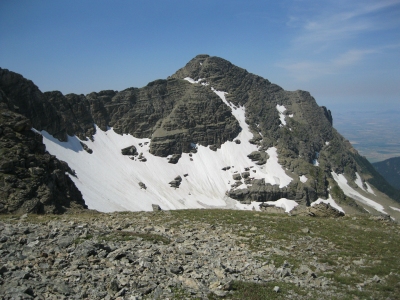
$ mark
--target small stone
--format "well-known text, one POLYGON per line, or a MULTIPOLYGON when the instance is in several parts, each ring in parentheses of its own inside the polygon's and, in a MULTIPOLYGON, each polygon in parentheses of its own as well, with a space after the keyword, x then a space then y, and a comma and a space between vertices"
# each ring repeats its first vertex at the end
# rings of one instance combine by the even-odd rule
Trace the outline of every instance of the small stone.
POLYGON ((308 229, 307 227, 300 230, 304 233, 310 233, 309 227, 308 229))
POLYGON ((162 210, 160 206, 156 204, 152 204, 152 207, 153 211, 161 211, 162 210))
POLYGON ((374 277, 372 279, 373 282, 379 283, 381 280, 377 275, 374 275, 374 277))
POLYGON ((280 290, 279 286, 275 286, 273 289, 273 291, 277 293, 281 291, 280 290))

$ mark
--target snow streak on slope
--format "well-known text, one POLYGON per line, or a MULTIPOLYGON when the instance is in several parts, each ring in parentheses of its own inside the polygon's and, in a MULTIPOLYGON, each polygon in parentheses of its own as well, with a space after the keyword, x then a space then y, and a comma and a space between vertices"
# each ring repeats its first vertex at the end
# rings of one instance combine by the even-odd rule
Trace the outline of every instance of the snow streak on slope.
POLYGON ((365 184, 367 188, 366 190, 363 186, 363 184, 362 179, 360 175, 359 175, 357 171, 355 174, 356 174, 356 178, 355 182, 358 186, 359 187, 364 191, 368 192, 375 195, 375 194, 372 189, 368 184, 366 181, 365 184))
POLYGON ((332 175, 334 179, 338 184, 341 189, 343 190, 344 194, 356 200, 373 208, 382 213, 386 214, 382 205, 362 195, 357 191, 348 185, 347 179, 345 178, 343 174, 339 174, 339 175, 334 172, 331 172, 332 175))
POLYGON ((390 208, 396 211, 399 211, 400 213, 400 209, 395 207, 389 206, 390 208))
POLYGON ((284 113, 286 110, 285 106, 277 104, 277 106, 276 107, 279 113, 280 117, 281 125, 279 126, 282 126, 286 125, 286 122, 284 113))
POLYGON ((367 182, 365 182, 365 183, 367 187, 367 191, 372 194, 375 195, 374 191, 373 190, 367 182))
POLYGON ((354 173, 356 174, 356 178, 355 182, 358 186, 360 188, 365 191, 364 187, 363 186, 362 180, 359 174, 357 173, 359 172, 354 173))

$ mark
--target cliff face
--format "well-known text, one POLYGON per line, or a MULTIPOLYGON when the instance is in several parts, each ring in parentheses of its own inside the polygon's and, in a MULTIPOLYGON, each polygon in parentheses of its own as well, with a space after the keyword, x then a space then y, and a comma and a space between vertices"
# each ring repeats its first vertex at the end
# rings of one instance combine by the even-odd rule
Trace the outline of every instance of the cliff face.
MULTIPOLYGON (((7 163, 16 153, 7 151, 18 144, 23 145, 36 142, 38 146, 24 150, 17 160, 26 159, 27 153, 48 157, 36 163, 26 165, 16 161, 0 170, 4 174, 15 172, 15 166, 20 164, 27 169, 23 177, 36 172, 28 168, 42 168, 50 181, 69 170, 67 166, 46 153, 39 137, 27 129, 31 126, 39 131, 44 130, 62 142, 68 142, 68 136, 77 136, 82 142, 83 149, 90 153, 94 153, 85 143, 93 143, 97 128, 106 132, 110 127, 118 134, 129 134, 138 139, 149 139, 149 145, 140 150, 144 143, 123 146, 159 157, 168 157, 171 164, 179 164, 183 154, 190 153, 190 162, 200 146, 204 146, 221 155, 234 155, 247 157, 239 170, 233 167, 234 159, 217 158, 227 163, 214 169, 206 168, 197 176, 207 173, 202 183, 222 198, 226 195, 243 203, 274 201, 285 197, 307 206, 319 198, 326 199, 331 196, 337 201, 361 211, 360 202, 353 199, 350 192, 344 193, 338 179, 341 173, 352 188, 367 192, 369 184, 377 182, 370 166, 357 152, 332 126, 333 120, 330 111, 325 107, 320 107, 309 93, 304 91, 288 91, 221 58, 199 55, 167 79, 154 81, 142 88, 129 88, 120 92, 109 90, 83 95, 70 94, 64 95, 57 91, 43 93, 30 81, 17 74, 0 68, 0 85, 3 112, 11 115, 2 119, 0 138, 5 139, 5 131, 13 130, 13 134, 24 139, 12 145, 2 144, 2 150, 10 154, 1 158, 7 163), (234 140, 242 152, 222 150, 222 145, 234 140), (278 160, 277 168, 283 168, 283 175, 274 177, 275 170, 268 167, 268 161, 278 160), (222 177, 225 183, 215 188, 212 178, 222 177), (18 122, 30 122, 25 124, 22 131, 15 131, 18 122), (276 148, 276 156, 271 158, 266 152, 276 148), (238 136, 246 136, 246 140, 239 140, 238 136), (47 161, 45 166, 41 167, 42 161, 47 161)), ((69 177, 64 175, 60 180, 70 188, 64 201, 53 186, 62 184, 55 181, 46 185, 53 195, 48 199, 59 199, 55 202, 65 203, 70 195, 78 195, 75 203, 83 203, 69 177)), ((136 153, 130 157, 132 161, 146 162, 149 158, 145 153, 136 153)), ((15 191, 6 193, 6 199, 15 198, 15 191)), ((30 191, 17 199, 29 199, 30 191)), ((203 160, 213 155, 199 155, 203 160)), ((163 201, 172 201, 157 194, 163 201)), ((170 180, 178 175, 170 173, 170 180)), ((139 181, 149 188, 149 183, 139 181)), ((42 200, 47 204, 54 200, 42 200)))
POLYGON ((32 131, 32 123, 29 119, 14 110, 18 110, 0 89, 0 213, 18 212, 51 213, 60 213, 72 208, 82 209, 87 208, 80 192, 66 173, 74 174, 67 164, 46 152, 41 135, 32 131))

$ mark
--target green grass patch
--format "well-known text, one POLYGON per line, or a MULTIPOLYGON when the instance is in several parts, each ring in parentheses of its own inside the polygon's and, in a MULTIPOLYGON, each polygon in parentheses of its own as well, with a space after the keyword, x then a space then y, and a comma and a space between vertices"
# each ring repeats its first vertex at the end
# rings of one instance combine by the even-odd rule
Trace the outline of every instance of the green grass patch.
POLYGON ((287 299, 290 294, 294 299, 298 296, 307 296, 308 300, 317 299, 313 292, 309 292, 304 290, 293 284, 287 283, 278 282, 258 283, 249 282, 235 281, 232 286, 233 290, 233 294, 226 297, 226 299, 232 299, 236 300, 243 299, 262 300, 269 299, 287 299), (275 286, 279 286, 279 291, 277 292, 273 290, 275 286))
POLYGON ((105 241, 128 241, 136 239, 140 239, 154 243, 157 243, 168 244, 172 241, 170 239, 161 235, 150 233, 141 233, 126 231, 114 231, 113 233, 102 236, 101 239, 105 241))

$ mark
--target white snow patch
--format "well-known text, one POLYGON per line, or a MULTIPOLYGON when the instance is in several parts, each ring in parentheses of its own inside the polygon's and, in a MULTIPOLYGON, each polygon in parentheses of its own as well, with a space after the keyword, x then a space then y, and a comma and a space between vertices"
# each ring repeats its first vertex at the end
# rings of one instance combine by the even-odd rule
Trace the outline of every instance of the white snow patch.
POLYGON ((329 193, 329 198, 325 200, 320 198, 315 201, 311 203, 311 206, 313 206, 322 202, 323 203, 329 204, 333 207, 342 212, 345 213, 345 212, 342 207, 339 206, 334 200, 329 193))
POLYGON ((285 171, 282 166, 278 163, 278 159, 277 148, 273 147, 270 147, 266 152, 268 153, 269 157, 265 166, 264 170, 266 174, 265 178, 265 182, 273 184, 277 184, 281 188, 286 186, 289 185, 292 180, 292 178, 285 173, 285 171))
POLYGON ((286 198, 282 198, 276 201, 267 201, 266 203, 271 205, 275 205, 276 207, 280 207, 284 209, 286 213, 290 212, 291 210, 295 208, 298 204, 296 201, 287 199, 286 198))
POLYGON ((199 83, 205 79, 203 78, 201 78, 197 80, 195 80, 189 77, 187 77, 183 79, 186 80, 191 83, 193 84, 195 83, 199 83))
POLYGON ((360 188, 364 191, 366 190, 364 189, 361 176, 357 173, 359 172, 356 172, 356 178, 355 182, 359 188, 360 188))
POLYGON ((292 118, 293 118, 294 114, 289 114, 289 117, 292 118))
MULTIPOLYGON (((273 206, 280 207, 284 209, 287 214, 289 212, 298 205, 294 200, 290 200, 285 198, 282 198, 276 201, 268 201, 264 203, 266 203, 273 206)), ((238 209, 245 210, 253 210, 260 211, 260 207, 259 205, 263 202, 251 202, 251 204, 243 204, 239 202, 238 201, 235 205, 238 209)))
POLYGON ((334 172, 331 172, 332 175, 334 179, 335 180, 346 195, 356 200, 373 208, 382 213, 386 214, 382 205, 362 195, 357 191, 348 185, 347 179, 345 178, 343 174, 339 174, 339 175, 334 172))
POLYGON ((399 211, 400 213, 400 209, 395 207, 389 206, 392 210, 399 211))
POLYGON ((235 207, 241 210, 252 210, 259 211, 261 210, 259 205, 263 202, 251 202, 251 204, 243 204, 239 202, 237 202, 236 204, 235 202, 235 207))
POLYGON ((301 175, 300 177, 300 181, 304 183, 307 182, 308 178, 304 175, 301 175))
POLYGON ((282 126, 286 125, 286 122, 284 113, 286 110, 285 106, 277 104, 276 109, 278 110, 280 117, 281 124, 282 126))
POLYGON ((373 190, 370 185, 366 182, 365 183, 367 187, 367 191, 372 194, 375 195, 374 191, 373 190))

